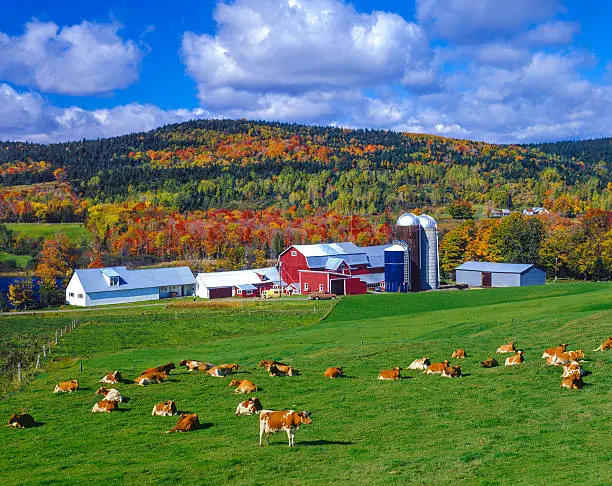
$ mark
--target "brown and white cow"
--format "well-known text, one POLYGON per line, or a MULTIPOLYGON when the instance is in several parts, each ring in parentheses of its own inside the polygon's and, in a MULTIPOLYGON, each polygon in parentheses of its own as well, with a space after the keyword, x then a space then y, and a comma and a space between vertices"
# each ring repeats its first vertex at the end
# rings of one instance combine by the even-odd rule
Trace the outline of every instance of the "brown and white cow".
POLYGON ((525 361, 523 355, 524 354, 522 350, 517 350, 514 355, 509 357, 505 360, 505 366, 511 366, 520 364, 524 362, 525 361))
POLYGON ((149 373, 144 373, 140 376, 135 379, 134 382, 139 385, 143 386, 162 383, 168 376, 167 372, 153 372, 149 373))
POLYGON ((324 374, 325 378, 338 378, 343 377, 345 376, 342 367, 329 367, 331 368, 327 368, 324 374))
POLYGON ((121 383, 122 379, 121 373, 118 371, 114 371, 107 374, 104 377, 98 381, 101 383, 112 384, 116 384, 121 383))
POLYGON ((8 426, 18 428, 27 428, 34 427, 35 423, 34 418, 30 414, 25 413, 21 414, 12 414, 8 422, 8 426))
POLYGON ((176 405, 174 401, 169 401, 165 402, 159 403, 153 406, 152 412, 152 416, 173 416, 178 414, 177 412, 176 405))
POLYGON ((294 376, 298 374, 297 370, 292 367, 288 365, 272 364, 269 369, 269 374, 274 377, 283 376, 294 376))
POLYGON ((107 412, 109 413, 113 411, 118 409, 118 402, 114 400, 105 400, 97 402, 92 409, 92 413, 102 413, 107 412))
POLYGON ((430 361, 428 357, 423 357, 419 359, 415 359, 408 367, 409 370, 425 370, 430 365, 430 361))
POLYGON ((79 384, 78 380, 72 380, 65 382, 61 382, 57 385, 56 386, 54 390, 54 393, 70 393, 78 390, 79 388, 79 384))
POLYGON ((263 408, 260 401, 257 397, 252 397, 240 403, 239 403, 236 410, 235 415, 249 415, 258 414, 263 408))
POLYGON ((424 373, 427 374, 441 374, 443 370, 449 366, 449 361, 447 360, 442 361, 444 362, 434 363, 429 365, 427 369, 425 369, 424 373))
POLYGON ((488 359, 484 360, 481 364, 483 368, 490 368, 498 366, 499 364, 496 359, 489 357, 488 359))
POLYGON ((542 358, 548 358, 558 354, 564 353, 566 350, 568 345, 569 344, 565 343, 555 347, 547 348, 544 352, 542 356, 542 358))
POLYGON ((556 366, 564 365, 572 361, 577 361, 585 357, 584 351, 580 350, 572 351, 556 354, 546 359, 547 364, 552 365, 558 365, 556 366))
POLYGON ((196 430, 200 428, 200 424, 199 419, 197 414, 181 414, 176 426, 172 429, 165 433, 180 432, 186 432, 196 430))
POLYGON ((127 400, 122 396, 118 390, 113 388, 109 389, 104 387, 100 387, 95 393, 97 395, 103 395, 104 400, 108 400, 117 401, 118 403, 122 403, 127 400))
POLYGON ((254 383, 249 380, 242 380, 232 379, 228 386, 236 386, 235 393, 252 393, 257 391, 257 387, 254 383))
POLYGON ((515 342, 510 342, 508 343, 503 345, 499 347, 496 351, 497 354, 511 353, 516 352, 515 346, 515 342))
POLYGON ((269 436, 273 433, 285 431, 288 437, 289 447, 295 447, 294 438, 296 432, 302 424, 312 424, 309 412, 304 411, 298 412, 291 410, 271 411, 273 410, 262 410, 259 417, 260 423, 260 434, 259 445, 262 446, 262 440, 265 433, 266 441, 269 446, 269 436))
POLYGON ((211 363, 206 362, 202 362, 195 360, 182 360, 179 364, 179 366, 185 366, 190 372, 195 370, 200 371, 207 371, 215 366, 211 363))
POLYGON ((571 373, 566 377, 564 377, 560 386, 561 388, 576 389, 581 389, 583 386, 583 382, 582 377, 579 371, 575 371, 571 373))
POLYGON ((171 362, 164 365, 153 368, 149 368, 142 372, 140 376, 147 374, 162 372, 165 372, 167 376, 173 368, 175 370, 175 366, 173 362, 171 362))
POLYGON ((223 377, 229 374, 229 370, 225 367, 221 365, 222 366, 215 366, 207 370, 206 369, 206 373, 210 376, 217 377, 223 377))
POLYGON ((441 377, 453 378, 460 377, 461 375, 461 367, 459 366, 449 366, 442 370, 441 377))
POLYGON ((285 366, 290 366, 282 362, 271 360, 261 360, 258 365, 258 367, 264 367, 269 373, 271 365, 277 365, 282 367, 285 366))
POLYGON ((452 353, 452 358, 465 358, 467 355, 465 349, 461 348, 459 348, 452 353))
POLYGON ((609 336, 598 348, 593 351, 603 351, 612 349, 612 337, 609 336))
POLYGON ((395 367, 390 370, 382 370, 379 374, 377 379, 380 380, 386 381, 390 381, 397 380, 401 378, 400 367, 395 367))
POLYGON ((575 372, 579 372, 581 376, 583 376, 585 372, 578 361, 570 361, 564 365, 563 370, 562 377, 566 377, 570 375, 571 373, 575 372))

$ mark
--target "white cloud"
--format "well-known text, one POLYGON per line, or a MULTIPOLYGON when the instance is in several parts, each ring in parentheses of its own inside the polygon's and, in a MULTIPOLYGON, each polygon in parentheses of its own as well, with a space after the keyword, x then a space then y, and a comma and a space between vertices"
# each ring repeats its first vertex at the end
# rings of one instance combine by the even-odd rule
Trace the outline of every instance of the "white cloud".
POLYGON ((77 95, 99 94, 126 87, 138 79, 140 63, 144 53, 132 40, 124 41, 118 36, 119 25, 115 23, 109 24, 98 24, 85 21, 78 25, 60 28, 52 22, 40 22, 36 20, 25 24, 25 31, 22 36, 12 37, 0 32, 0 80, 6 81, 35 88, 44 92, 77 95))

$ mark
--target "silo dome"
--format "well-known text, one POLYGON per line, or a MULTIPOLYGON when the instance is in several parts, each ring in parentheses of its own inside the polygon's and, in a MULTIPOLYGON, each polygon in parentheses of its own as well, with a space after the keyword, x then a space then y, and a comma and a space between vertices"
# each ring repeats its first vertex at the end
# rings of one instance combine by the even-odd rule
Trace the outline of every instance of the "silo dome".
POLYGON ((397 222, 397 226, 419 226, 420 222, 418 217, 411 213, 404 213, 398 218, 397 222))
POLYGON ((419 222, 420 220, 420 225, 425 229, 435 229, 437 228, 437 224, 435 220, 435 219, 428 215, 424 214, 419 216, 418 215, 419 222))

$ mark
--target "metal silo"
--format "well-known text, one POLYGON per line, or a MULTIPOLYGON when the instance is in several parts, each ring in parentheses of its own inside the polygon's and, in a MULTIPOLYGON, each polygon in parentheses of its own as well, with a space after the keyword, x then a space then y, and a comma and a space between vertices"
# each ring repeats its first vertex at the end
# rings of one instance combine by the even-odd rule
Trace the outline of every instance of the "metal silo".
POLYGON ((410 282, 410 291, 417 291, 421 289, 420 280, 421 256, 420 248, 421 228, 420 222, 418 217, 411 213, 404 213, 397 220, 396 234, 398 239, 403 241, 408 245, 410 252, 410 260, 411 266, 410 271, 411 275, 410 282))
POLYGON ((419 219, 421 227, 421 267, 420 271, 421 281, 421 290, 439 289, 439 267, 438 244, 438 233, 436 221, 431 217, 427 215, 420 215, 419 219))
POLYGON ((385 288, 385 292, 407 292, 410 287, 410 251, 407 245, 403 242, 399 241, 395 241, 393 245, 384 250, 385 288))

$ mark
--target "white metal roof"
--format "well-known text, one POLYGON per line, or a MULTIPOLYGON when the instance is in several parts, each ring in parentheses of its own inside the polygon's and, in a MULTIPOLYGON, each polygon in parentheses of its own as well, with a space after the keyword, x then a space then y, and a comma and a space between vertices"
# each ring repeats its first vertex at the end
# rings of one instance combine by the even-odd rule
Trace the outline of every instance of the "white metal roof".
POLYGON ((167 286, 195 284, 195 279, 189 267, 174 267, 147 269, 131 270, 127 270, 126 267, 108 267, 100 269, 79 269, 75 270, 75 274, 81 283, 85 292, 89 293, 113 291, 113 292, 131 289, 137 289, 167 286), (103 275, 112 276, 118 276, 120 279, 119 285, 109 286, 103 275))
POLYGON ((363 249, 350 242, 346 242, 344 243, 312 244, 313 245, 293 245, 293 247, 305 257, 328 256, 332 256, 364 253, 363 249))
POLYGON ((415 215, 411 213, 403 213, 398 219, 396 225, 399 226, 419 226, 420 224, 419 218, 415 215))
POLYGON ((383 282, 385 279, 385 274, 383 273, 377 273, 373 274, 370 274, 358 275, 359 279, 363 282, 369 285, 373 284, 377 284, 383 282))
POLYGON ((535 266, 531 264, 514 264, 504 263, 482 262, 468 261, 457 267, 456 270, 480 271, 484 272, 501 273, 517 273, 521 274, 535 266))
POLYGON ((250 270, 230 271, 224 272, 198 273, 196 279, 206 287, 210 288, 239 286, 244 285, 251 285, 269 281, 278 284, 279 280, 279 275, 278 270, 274 267, 267 267, 250 270))

